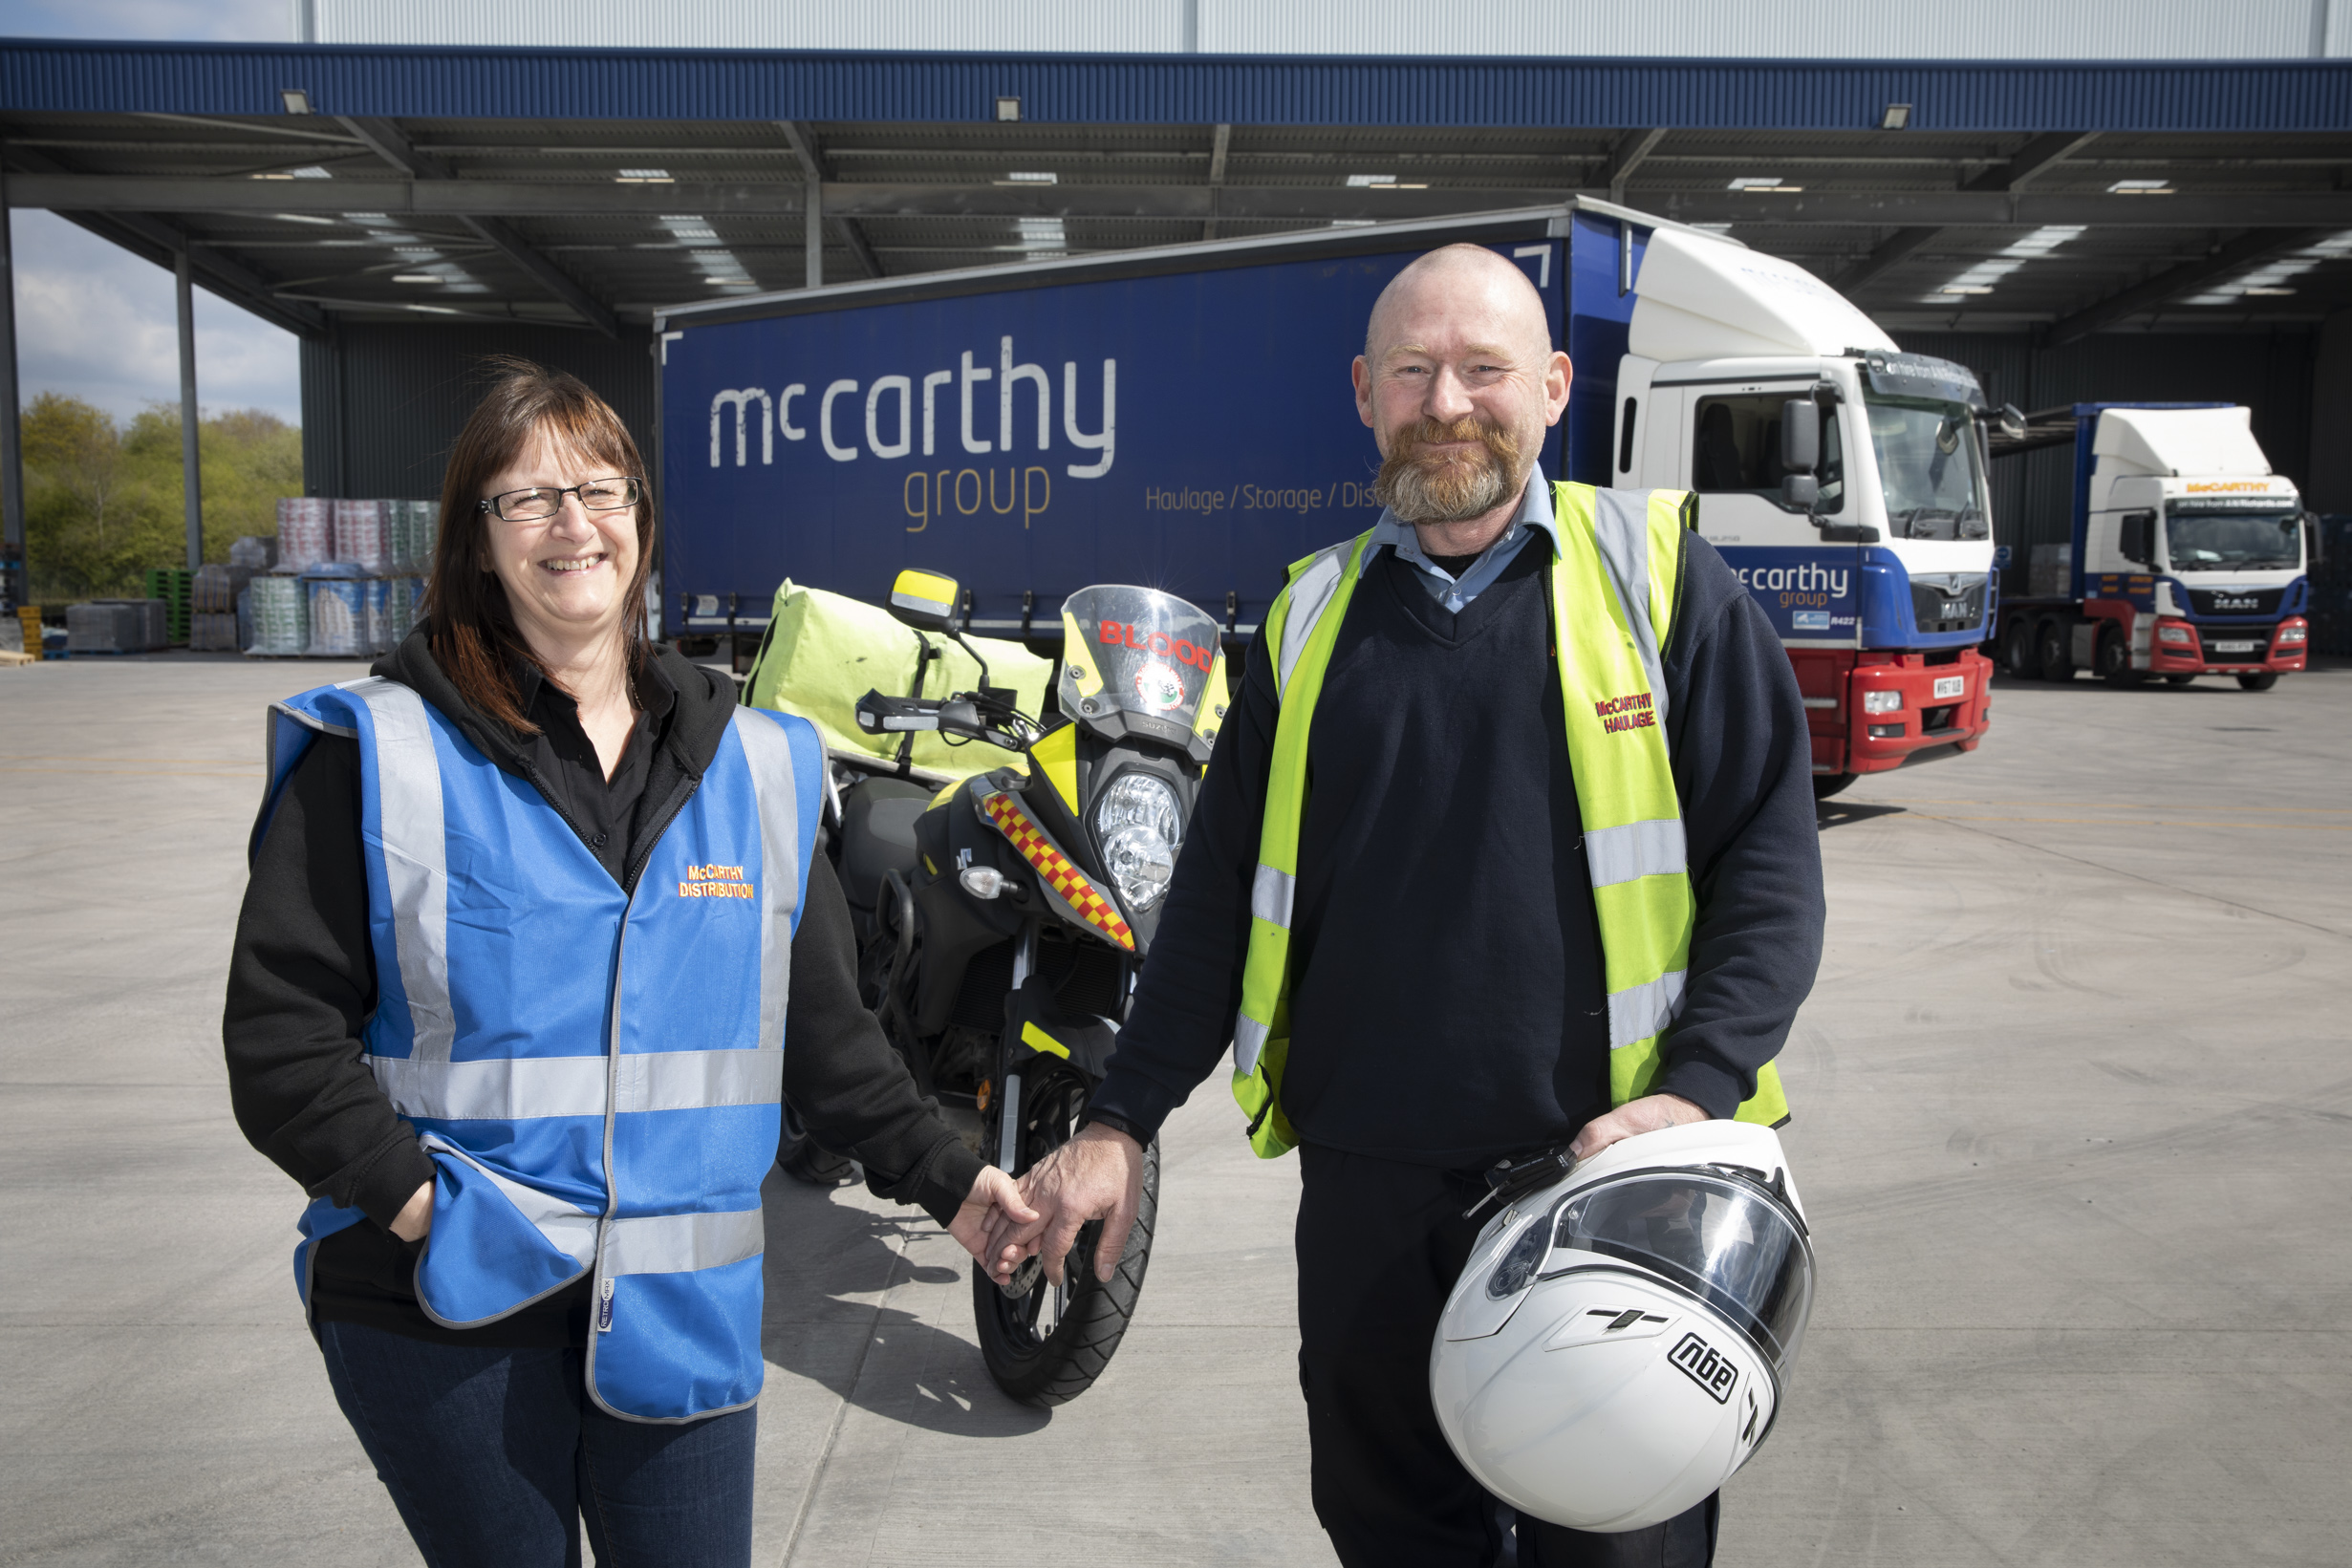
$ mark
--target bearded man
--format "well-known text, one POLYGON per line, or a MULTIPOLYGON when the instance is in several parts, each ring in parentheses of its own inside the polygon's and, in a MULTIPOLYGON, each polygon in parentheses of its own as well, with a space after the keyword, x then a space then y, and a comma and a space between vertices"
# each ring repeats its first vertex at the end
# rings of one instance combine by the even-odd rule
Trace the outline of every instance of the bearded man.
POLYGON ((1456 245, 1415 260, 1379 296, 1353 374, 1356 406, 1381 451, 1382 518, 1369 533, 1301 562, 1256 643, 1206 778, 1127 1027, 1082 1131, 1023 1181, 1039 1221, 998 1235, 999 1276, 1039 1250, 1055 1280, 1081 1224, 1107 1218, 1094 1257, 1106 1278, 1134 1216, 1145 1144, 1233 1042, 1236 1092, 1261 1154, 1301 1149, 1297 1304, 1315 1511, 1347 1565, 1696 1565, 1712 1560, 1716 1499, 1651 1530, 1598 1536, 1508 1515, 1454 1458, 1433 1411, 1428 1374, 1434 1330, 1479 1225, 1464 1217, 1496 1162, 1566 1146, 1580 1158, 1631 1134, 1713 1116, 1781 1121, 1786 1109, 1771 1066, 1817 969, 1824 913, 1804 712, 1788 658, 1735 574, 1689 526, 1688 497, 1546 483, 1534 460, 1567 404, 1572 366, 1550 343, 1542 302, 1521 269, 1485 248, 1456 245))

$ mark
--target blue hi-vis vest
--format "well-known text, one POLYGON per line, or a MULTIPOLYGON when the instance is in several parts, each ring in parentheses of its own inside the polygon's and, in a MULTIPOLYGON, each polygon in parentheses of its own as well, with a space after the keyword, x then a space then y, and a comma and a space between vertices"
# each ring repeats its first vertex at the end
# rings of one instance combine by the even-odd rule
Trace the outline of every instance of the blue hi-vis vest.
MULTIPOLYGON (((378 1002, 361 1036, 375 1080, 418 1131, 437 1169, 432 1227, 414 1279, 419 1302, 435 1321, 459 1329, 492 1322, 593 1274, 587 1388, 603 1409, 631 1420, 678 1423, 746 1406, 760 1393, 763 1225, 759 1190, 778 1142, 789 957, 823 795, 823 744, 805 720, 741 707, 694 794, 658 838, 629 897, 535 786, 493 765, 449 720, 404 685, 376 677, 309 691, 272 708, 269 803, 318 732, 355 737, 362 763, 362 831, 378 1002)), ((319 1198, 302 1214, 294 1272, 306 1307, 315 1243, 364 1216, 319 1198)))

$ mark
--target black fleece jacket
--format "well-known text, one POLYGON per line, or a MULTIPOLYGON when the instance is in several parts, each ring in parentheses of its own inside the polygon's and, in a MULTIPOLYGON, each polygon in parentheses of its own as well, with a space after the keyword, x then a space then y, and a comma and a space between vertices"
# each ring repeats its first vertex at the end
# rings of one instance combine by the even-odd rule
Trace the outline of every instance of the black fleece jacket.
MULTIPOLYGON (((418 1187, 433 1179, 433 1164, 363 1063, 359 1036, 378 1000, 359 829, 359 760, 356 741, 322 736, 296 765, 259 839, 232 951, 223 1030, 234 1112, 247 1138, 313 1196, 324 1195, 369 1216, 321 1244, 313 1278, 313 1309, 320 1319, 364 1322, 419 1338, 473 1344, 541 1345, 584 1342, 585 1287, 475 1330, 445 1330, 424 1318, 410 1286, 417 1251, 386 1229, 418 1187)), ((495 765, 532 783, 626 889, 715 756, 735 704, 730 682, 664 647, 638 684, 644 713, 622 763, 608 783, 565 695, 525 671, 525 709, 543 733, 527 737, 473 710, 434 663, 423 629, 376 664, 374 673, 408 686, 454 722, 495 765)), ((948 1221, 977 1177, 981 1163, 935 1115, 856 995, 854 930, 832 870, 821 854, 809 868, 807 900, 793 944, 783 1088, 819 1141, 865 1162, 873 1190, 948 1221)))
MULTIPOLYGON (((1388 551, 1367 566, 1330 669, 1360 665, 1376 689, 1336 693, 1327 685, 1309 747, 1310 781, 1319 768, 1334 783, 1309 793, 1293 918, 1294 999, 1317 1000, 1311 1020, 1295 1016, 1289 1072, 1301 1078, 1301 1132, 1310 1143, 1403 1161, 1463 1168, 1564 1138, 1606 1105, 1606 1014, 1601 1014, 1596 936, 1572 796, 1550 811, 1524 791, 1503 796, 1472 773, 1525 774, 1550 749, 1567 780, 1556 675, 1540 705, 1533 697, 1545 680, 1544 618, 1519 627, 1527 698, 1518 707, 1489 700, 1499 676, 1479 666, 1496 638, 1470 634, 1482 612, 1515 615, 1505 602, 1532 562, 1453 617, 1432 609, 1426 594, 1388 551), (1573 861, 1557 907, 1538 913, 1565 951, 1517 954, 1510 944, 1449 940, 1492 913, 1492 900, 1527 891, 1551 906, 1553 867, 1573 861), (1480 1016, 1562 1017, 1564 999, 1529 987, 1566 987, 1567 1026, 1522 1031, 1477 1026, 1480 1016), (1478 848, 1450 898, 1435 891, 1425 864, 1478 848), (1457 822, 1465 806, 1496 802, 1501 817, 1457 822), (1484 732, 1500 716, 1539 713, 1510 733, 1484 732), (1324 710, 1380 735, 1334 734, 1324 710), (1394 629, 1444 621, 1423 637, 1394 629), (1498 1060, 1499 1053, 1539 1053, 1543 1060, 1498 1060)), ((1697 904, 1684 1008, 1665 1041, 1653 1092, 1673 1092, 1727 1118, 1754 1091, 1755 1075, 1782 1044, 1820 962, 1824 905, 1810 771, 1810 743, 1792 666, 1761 612, 1711 545, 1688 534, 1680 604, 1663 655, 1666 724, 1697 904)), ((1111 1073, 1091 1101, 1090 1116, 1145 1139, 1217 1064, 1230 1043, 1249 928, 1253 886, 1278 710, 1273 673, 1256 644, 1220 734, 1111 1073)))

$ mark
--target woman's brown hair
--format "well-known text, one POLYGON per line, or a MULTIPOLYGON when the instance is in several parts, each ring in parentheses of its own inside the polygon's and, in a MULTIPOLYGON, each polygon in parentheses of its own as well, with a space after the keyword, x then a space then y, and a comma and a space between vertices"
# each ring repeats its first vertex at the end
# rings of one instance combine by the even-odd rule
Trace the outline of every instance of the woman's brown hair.
MULTIPOLYGON (((536 734, 538 727, 525 717, 513 670, 516 659, 540 664, 515 625, 503 583, 493 570, 484 538, 493 520, 479 505, 490 497, 490 483, 541 435, 595 467, 594 477, 645 477, 641 457, 627 429, 609 404, 577 378, 518 357, 498 354, 484 361, 494 378, 453 446, 443 479, 440 533, 423 609, 429 615, 428 646, 442 670, 474 708, 522 734, 536 734)), ((641 671, 649 645, 642 595, 654 554, 655 524, 649 487, 637 507, 637 557, 623 621, 627 668, 632 679, 641 671)))

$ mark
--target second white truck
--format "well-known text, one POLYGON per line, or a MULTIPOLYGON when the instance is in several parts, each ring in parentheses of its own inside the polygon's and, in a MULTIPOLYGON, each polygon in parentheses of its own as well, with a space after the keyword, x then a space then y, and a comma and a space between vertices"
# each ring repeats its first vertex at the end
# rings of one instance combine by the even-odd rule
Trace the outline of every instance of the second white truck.
POLYGON ((2251 411, 2242 405, 2082 404, 2032 415, 2015 450, 2073 440, 2077 450, 2070 545, 2043 550, 2038 591, 2001 605, 1996 622, 2000 662, 2014 677, 2065 681, 2084 668, 2118 685, 2157 677, 2181 685, 2206 675, 2231 676, 2247 690, 2267 690, 2284 674, 2305 669, 2309 634, 2308 559, 2312 531, 2294 482, 2275 472, 2251 431, 2251 411))

